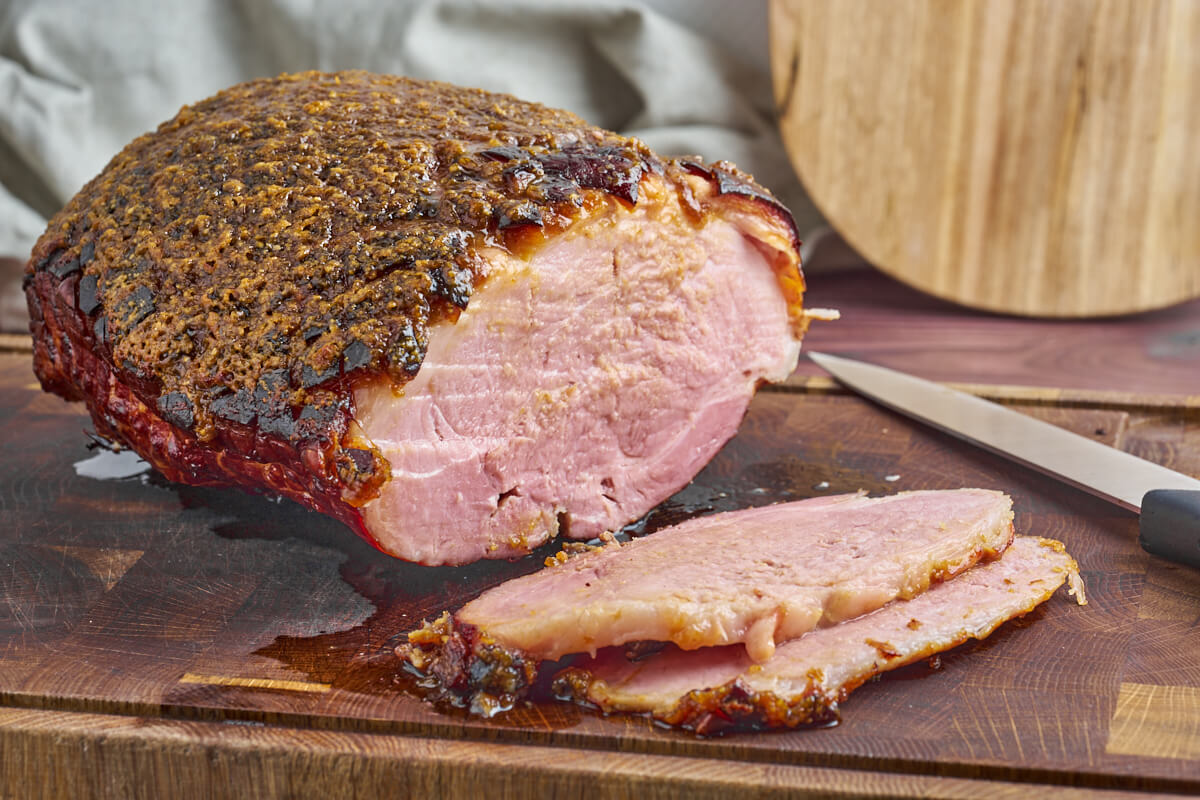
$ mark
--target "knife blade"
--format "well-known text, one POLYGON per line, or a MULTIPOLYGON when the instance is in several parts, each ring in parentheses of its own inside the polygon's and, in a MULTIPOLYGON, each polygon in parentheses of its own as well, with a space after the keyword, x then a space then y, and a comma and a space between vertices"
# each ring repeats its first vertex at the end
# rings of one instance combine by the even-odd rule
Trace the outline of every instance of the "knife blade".
POLYGON ((809 352, 809 357, 845 386, 891 409, 1139 513, 1139 543, 1148 553, 1200 568, 1200 480, 961 391, 890 369, 829 354, 809 352))

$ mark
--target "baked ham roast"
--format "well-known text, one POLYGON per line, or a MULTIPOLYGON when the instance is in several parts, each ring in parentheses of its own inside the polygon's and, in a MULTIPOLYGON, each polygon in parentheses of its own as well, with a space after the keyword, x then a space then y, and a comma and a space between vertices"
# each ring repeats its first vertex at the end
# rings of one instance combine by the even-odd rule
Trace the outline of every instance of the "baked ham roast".
POLYGON ((1050 597, 1064 582, 1080 604, 1086 602, 1075 562, 1056 541, 1020 535, 999 559, 979 565, 910 599, 899 599, 880 609, 847 622, 814 630, 779 647, 766 663, 756 665, 742 648, 725 646, 688 652, 671 645, 645 658, 629 659, 622 648, 611 648, 564 671, 554 681, 556 693, 607 711, 648 713, 662 722, 709 734, 732 728, 791 727, 836 719, 840 703, 857 687, 876 675, 934 655, 972 639, 983 639, 1006 621, 1025 614, 1050 597))
POLYGON ((869 613, 898 598, 908 599, 1004 550, 1013 539, 1011 499, 999 492, 977 489, 915 491, 874 498, 853 494, 818 498, 699 517, 624 544, 616 542, 490 589, 451 615, 445 614, 411 634, 400 654, 452 696, 464 697, 478 711, 509 707, 533 682, 541 662, 627 643, 670 642, 686 651, 732 644, 752 662, 769 662, 778 643, 869 613))
POLYGON ((135 450, 171 481, 236 486, 284 495, 341 520, 388 554, 428 565, 520 556, 556 534, 587 539, 635 520, 690 480, 735 431, 758 384, 791 373, 807 323, 794 220, 768 192, 730 164, 659 158, 638 141, 595 128, 569 113, 478 90, 354 72, 291 75, 239 85, 189 107, 129 145, 54 218, 36 245, 26 275, 37 374, 45 389, 87 404, 99 435, 135 450))

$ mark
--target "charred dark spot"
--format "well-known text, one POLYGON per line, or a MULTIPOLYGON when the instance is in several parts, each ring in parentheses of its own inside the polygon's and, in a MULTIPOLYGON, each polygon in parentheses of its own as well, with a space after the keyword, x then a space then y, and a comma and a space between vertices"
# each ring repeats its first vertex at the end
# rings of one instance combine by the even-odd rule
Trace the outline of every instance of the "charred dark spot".
POLYGON ((709 167, 693 161, 680 161, 681 166, 689 173, 705 177, 716 184, 718 194, 725 195, 738 195, 762 201, 772 206, 785 210, 778 200, 763 190, 746 177, 722 169, 718 166, 709 167))
POLYGON ((246 389, 241 389, 235 392, 222 395, 214 399, 211 404, 212 413, 223 419, 243 424, 249 424, 256 418, 255 401, 254 395, 246 389))
POLYGON ((100 301, 98 293, 98 283, 95 275, 86 275, 79 281, 78 292, 78 307, 79 311, 86 315, 92 314, 100 305, 100 301))
POLYGON ((461 309, 465 309, 473 290, 473 273, 468 269, 461 268, 451 264, 444 264, 433 269, 429 272, 433 282, 433 293, 461 309))
POLYGON ((371 359, 370 349, 362 342, 358 340, 354 340, 347 347, 343 354, 343 370, 346 372, 368 365, 371 359))
POLYGON ((305 388, 310 388, 338 376, 339 372, 338 364, 334 363, 333 365, 319 372, 307 364, 303 366, 301 373, 301 385, 305 388))
POLYGON ((146 285, 139 285, 133 291, 117 304, 115 311, 116 316, 121 322, 122 327, 127 330, 131 329, 153 312, 155 306, 151 290, 146 285))
POLYGON ((523 149, 514 145, 502 145, 504 146, 495 147, 484 150, 479 153, 480 157, 486 160, 495 161, 510 161, 527 158, 529 154, 523 149))
POLYGON ((82 245, 79 257, 79 262, 83 267, 90 263, 94 259, 95 245, 94 240, 89 240, 82 245))
POLYGON ((378 457, 373 451, 357 448, 349 448, 336 451, 334 463, 337 474, 342 484, 356 494, 361 494, 364 490, 368 493, 376 492, 379 484, 387 478, 386 461, 378 457))
POLYGON ((393 371, 399 371, 411 375, 415 375, 419 369, 424 353, 424 342, 414 337, 401 335, 393 342, 388 351, 388 362, 393 371))
POLYGON ((287 438, 291 438, 295 430, 295 421, 292 417, 290 408, 284 408, 275 413, 259 416, 259 430, 265 433, 272 434, 287 438))
POLYGON ((723 195, 730 194, 743 196, 763 201, 773 205, 779 205, 777 200, 745 179, 715 168, 713 172, 716 178, 718 192, 723 195))
POLYGON ((317 326, 313 325, 306 328, 302 333, 302 337, 306 343, 316 338, 325 332, 325 328, 321 326, 317 326))
POLYGON ((190 399, 184 394, 180 392, 171 392, 158 397, 157 406, 164 420, 181 429, 191 429, 194 424, 194 410, 190 399))
POLYGON ((339 408, 338 404, 327 396, 322 402, 308 404, 303 407, 296 422, 293 437, 301 441, 308 441, 327 438, 330 427, 337 415, 339 408))
POLYGON ((409 199, 405 205, 403 210, 399 215, 401 219, 414 220, 421 218, 432 218, 437 216, 443 198, 441 193, 434 191, 409 199))
POLYGON ((361 449, 348 448, 341 451, 352 463, 355 470, 360 473, 367 474, 373 471, 374 467, 374 456, 370 451, 361 449))
POLYGON ((121 367, 124 372, 137 378, 143 380, 147 379, 151 377, 151 373, 142 366, 130 359, 123 359, 121 367))
POLYGON ((545 176, 545 170, 539 162, 533 161, 522 161, 505 168, 502 174, 502 179, 507 190, 515 194, 523 194, 531 184, 545 176))
POLYGON ((34 271, 39 272, 48 271, 51 263, 63 253, 63 249, 55 249, 45 257, 39 260, 34 263, 34 271))
POLYGON ((104 344, 108 344, 108 333, 106 317, 100 316, 93 325, 93 332, 97 341, 104 344))
POLYGON ((322 404, 324 405, 309 404, 304 406, 300 414, 300 420, 313 421, 321 423, 327 423, 333 420, 336 415, 338 407, 333 403, 322 404))
POLYGON ((580 185, 566 177, 556 175, 552 175, 539 180, 537 184, 531 188, 531 193, 548 202, 557 204, 570 203, 576 206, 582 206, 582 198, 580 194, 580 185))
POLYGON ((77 257, 73 258, 68 256, 67 251, 58 251, 48 264, 46 269, 53 275, 61 279, 79 270, 81 266, 80 261, 77 257))
POLYGON ((129 262, 125 266, 125 271, 131 275, 142 275, 151 271, 155 266, 154 262, 147 258, 139 258, 129 262))
POLYGON ((680 160, 678 163, 687 173, 711 179, 713 179, 713 172, 705 165, 699 162, 688 160, 680 160))
POLYGON ((501 213, 496 226, 501 230, 524 225, 533 225, 542 226, 544 221, 540 209, 532 203, 522 203, 504 208, 501 213))
POLYGON ((283 368, 266 372, 260 378, 256 386, 255 393, 256 403, 260 404, 260 411, 266 410, 266 404, 270 403, 286 394, 289 384, 287 373, 283 368))
POLYGON ((545 171, 547 184, 555 176, 579 187, 600 189, 633 203, 637 203, 639 186, 643 173, 642 162, 631 157, 628 150, 613 146, 597 147, 576 146, 565 148, 561 151, 537 156, 545 171))
POLYGON ((798 239, 799 233, 792 215, 782 203, 747 177, 724 169, 718 164, 711 167, 692 161, 679 161, 679 163, 687 173, 704 177, 715 183, 718 194, 740 196, 764 203, 780 213, 792 228, 794 234, 798 239))
POLYGON ((288 400, 290 396, 290 387, 286 370, 279 369, 266 372, 257 383, 254 394, 254 404, 261 432, 290 437, 294 431, 295 423, 288 400))

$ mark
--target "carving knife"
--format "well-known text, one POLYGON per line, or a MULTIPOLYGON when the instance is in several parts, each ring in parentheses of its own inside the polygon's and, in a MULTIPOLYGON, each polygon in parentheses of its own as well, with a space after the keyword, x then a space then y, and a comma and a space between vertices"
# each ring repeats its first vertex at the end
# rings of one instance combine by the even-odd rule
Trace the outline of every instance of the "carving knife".
POLYGON ((1200 480, 963 392, 886 368, 826 354, 809 352, 809 357, 842 384, 884 406, 1101 497, 1139 514, 1139 543, 1148 553, 1200 568, 1200 480))

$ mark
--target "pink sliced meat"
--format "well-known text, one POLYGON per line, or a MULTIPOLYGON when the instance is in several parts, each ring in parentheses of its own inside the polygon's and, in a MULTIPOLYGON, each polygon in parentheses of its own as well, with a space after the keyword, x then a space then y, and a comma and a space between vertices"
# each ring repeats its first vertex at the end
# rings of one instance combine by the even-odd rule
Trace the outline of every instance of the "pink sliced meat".
POLYGON ((756 662, 769 659, 777 642, 875 610, 896 598, 908 598, 1006 548, 1013 536, 1011 502, 1003 493, 976 489, 906 492, 879 498, 845 494, 697 518, 626 544, 612 544, 491 589, 459 610, 411 634, 405 656, 418 668, 433 673, 446 689, 467 694, 511 694, 535 673, 538 662, 634 641, 672 642, 685 650, 738 643, 756 662))
MULTIPOLYGON (((636 208, 617 205, 580 222, 524 259, 493 248, 481 253, 490 261, 489 276, 456 321, 433 328, 422 367, 399 396, 389 381, 365 382, 354 394, 360 428, 390 464, 390 478, 361 510, 364 523, 386 550, 409 560, 432 564, 518 556, 558 534, 588 539, 637 519, 688 482, 735 432, 760 381, 785 379, 797 362, 800 344, 774 265, 787 241, 782 226, 773 230, 734 212, 708 218, 700 228, 686 223, 677 193, 656 176, 645 177, 636 208)), ((716 209, 720 199, 697 182, 694 194, 716 209)))
POLYGON ((872 676, 925 658, 972 639, 983 639, 1004 622, 1024 614, 1046 600, 1065 582, 1081 604, 1086 602, 1075 562, 1056 541, 1018 536, 999 559, 977 566, 908 600, 901 599, 862 617, 810 632, 780 646, 767 662, 755 665, 741 647, 717 647, 688 652, 672 646, 641 660, 628 660, 622 648, 611 648, 563 672, 555 681, 556 691, 608 711, 647 713, 666 723, 710 733, 732 726, 764 727, 793 726, 832 719, 849 693, 872 676))

